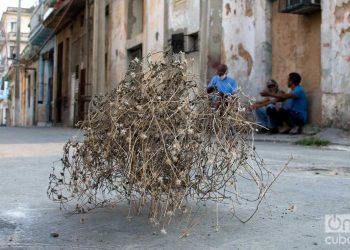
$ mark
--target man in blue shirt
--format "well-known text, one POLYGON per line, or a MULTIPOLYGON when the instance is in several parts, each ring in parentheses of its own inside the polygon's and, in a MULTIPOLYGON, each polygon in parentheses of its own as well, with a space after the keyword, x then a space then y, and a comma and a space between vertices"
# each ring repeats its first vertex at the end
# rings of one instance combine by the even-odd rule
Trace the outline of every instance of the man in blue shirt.
POLYGON ((280 125, 285 121, 288 125, 290 127, 280 133, 287 133, 296 134, 302 132, 302 126, 307 123, 308 115, 308 105, 306 95, 304 89, 300 86, 301 80, 301 76, 297 73, 294 72, 289 74, 288 81, 288 86, 291 90, 291 92, 287 94, 277 94, 265 92, 260 93, 263 96, 270 96, 278 99, 282 101, 287 99, 287 108, 282 109, 278 111, 268 112, 269 118, 276 120, 280 125))
POLYGON ((227 76, 228 70, 227 66, 224 64, 220 64, 217 68, 217 75, 213 76, 207 88, 207 92, 210 93, 216 91, 223 95, 224 96, 230 96, 234 94, 237 90, 237 85, 235 80, 227 76))
POLYGON ((228 70, 227 66, 224 64, 220 64, 217 68, 217 75, 213 76, 213 77, 208 85, 207 90, 208 93, 215 93, 219 95, 212 94, 213 107, 217 109, 220 106, 221 100, 233 95, 237 90, 237 84, 235 80, 227 76, 228 70))

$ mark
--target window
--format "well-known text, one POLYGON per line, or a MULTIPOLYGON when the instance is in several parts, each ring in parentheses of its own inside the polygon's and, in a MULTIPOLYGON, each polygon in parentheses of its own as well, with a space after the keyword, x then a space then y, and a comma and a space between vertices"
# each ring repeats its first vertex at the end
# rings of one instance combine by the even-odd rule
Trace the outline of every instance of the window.
POLYGON ((131 61, 136 58, 141 59, 142 57, 142 45, 139 45, 135 47, 128 50, 128 57, 130 61, 131 61))
POLYGON ((308 14, 313 12, 318 11, 321 9, 321 0, 279 0, 279 11, 283 13, 305 14, 308 14))
POLYGON ((181 33, 177 34, 173 34, 172 37, 171 44, 173 53, 185 52, 184 51, 184 33, 181 33))
POLYGON ((11 32, 16 32, 17 30, 17 23, 15 22, 11 22, 10 24, 10 28, 11 32))
POLYGON ((10 46, 10 53, 9 57, 15 59, 16 57, 16 47, 14 46, 10 46))
MULTIPOLYGON (((128 50, 128 57, 129 63, 136 58, 141 59, 142 59, 142 44, 139 45, 128 50)), ((139 69, 136 69, 136 71, 141 71, 141 68, 137 68, 139 69)))
POLYGON ((185 36, 184 48, 184 52, 187 53, 189 53, 199 51, 199 39, 198 32, 191 34, 185 36))

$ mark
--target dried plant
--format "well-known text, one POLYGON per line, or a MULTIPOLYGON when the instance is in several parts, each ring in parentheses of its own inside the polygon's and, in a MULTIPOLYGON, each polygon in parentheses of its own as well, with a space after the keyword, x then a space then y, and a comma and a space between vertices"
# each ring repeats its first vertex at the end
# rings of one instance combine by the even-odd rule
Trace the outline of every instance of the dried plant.
POLYGON ((63 204, 70 202, 76 204, 79 212, 109 203, 127 200, 130 207, 130 215, 134 212, 139 212, 144 208, 148 209, 150 220, 155 223, 169 222, 182 207, 188 197, 197 201, 209 200, 217 202, 232 202, 237 204, 242 201, 260 202, 275 176, 263 166, 262 160, 257 157, 252 141, 254 126, 247 118, 248 112, 240 101, 239 94, 223 100, 218 109, 212 109, 210 98, 197 84, 196 77, 191 74, 184 55, 165 55, 163 59, 151 61, 152 55, 142 60, 133 59, 123 81, 109 93, 94 98, 90 103, 88 115, 82 125, 84 136, 82 141, 75 139, 69 141, 65 144, 61 167, 50 175, 48 197, 63 204), (256 191, 255 198, 240 191, 238 183, 240 179, 250 182, 256 191))

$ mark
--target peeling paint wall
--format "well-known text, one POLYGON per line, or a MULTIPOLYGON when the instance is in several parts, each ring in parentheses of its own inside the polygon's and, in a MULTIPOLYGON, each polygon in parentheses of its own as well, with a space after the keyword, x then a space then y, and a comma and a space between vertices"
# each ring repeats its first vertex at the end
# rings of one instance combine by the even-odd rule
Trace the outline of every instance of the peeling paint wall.
POLYGON ((142 33, 143 29, 143 24, 144 22, 142 12, 143 14, 142 1, 144 0, 129 0, 128 3, 128 21, 127 38, 130 39, 136 36, 141 33, 142 33))
POLYGON ((252 0, 223 0, 223 9, 222 26, 223 30, 222 49, 222 63, 227 63, 229 70, 229 75, 237 80, 238 84, 246 94, 257 98, 259 92, 263 89, 265 83, 271 74, 271 40, 270 31, 271 5, 270 1, 252 0))
POLYGON ((164 0, 145 0, 145 7, 147 15, 145 15, 145 29, 143 33, 144 37, 143 53, 145 55, 156 52, 164 50, 164 15, 165 5, 164 0))
MULTIPOLYGON (((167 19, 165 48, 171 45, 171 37, 173 34, 182 33, 188 35, 199 32, 200 28, 200 1, 182 0, 169 0, 168 5, 168 15, 167 19)), ((199 76, 200 72, 199 65, 200 55, 200 51, 195 51, 190 53, 186 54, 186 59, 192 62, 192 67, 191 65, 190 71, 194 74, 199 76)))
POLYGON ((127 68, 127 53, 126 49, 127 35, 127 12, 128 0, 110 0, 110 33, 109 40, 110 38, 109 47, 109 65, 110 71, 109 78, 112 86, 110 87, 115 87, 123 78, 125 72, 127 68))
MULTIPOLYGON (((142 45, 143 56, 159 51, 163 51, 168 48, 172 34, 180 33, 191 34, 199 31, 199 9, 200 1, 180 0, 181 1, 171 0, 167 1, 163 0, 143 0, 143 16, 134 14, 137 9, 135 3, 131 4, 126 0, 110 0, 110 20, 109 51, 110 55, 109 60, 109 76, 112 83, 112 87, 117 85, 123 78, 128 65, 128 52, 127 50, 139 45, 142 45), (140 19, 143 23, 140 29, 140 19)), ((199 55, 198 51, 187 55, 188 58, 195 58, 194 71, 199 72, 199 65, 198 67, 199 55)))
POLYGON ((169 0, 169 5, 168 28, 172 33, 184 32, 185 34, 189 34, 194 33, 199 31, 200 25, 199 21, 200 21, 199 17, 200 13, 200 1, 184 0, 169 0))
POLYGON ((229 75, 237 80, 244 92, 250 96, 259 98, 259 93, 265 86, 265 82, 270 78, 275 78, 286 91, 286 79, 289 72, 298 71, 303 76, 303 84, 308 94, 311 123, 331 125, 346 128, 350 128, 350 66, 350 0, 322 1, 322 11, 307 15, 282 14, 278 12, 278 1, 262 0, 205 0, 201 1, 179 0, 144 0, 143 4, 142 33, 132 30, 132 36, 128 38, 128 25, 135 25, 140 20, 135 20, 130 24, 128 15, 129 1, 125 0, 109 0, 110 5, 109 54, 110 79, 114 86, 122 79, 127 67, 128 58, 127 49, 138 44, 142 44, 143 54, 165 49, 171 45, 172 34, 183 33, 187 35, 199 32, 199 50, 185 55, 189 59, 194 59, 194 66, 192 71, 200 76, 201 84, 205 85, 215 71, 213 67, 215 63, 227 63, 229 70, 229 75))
POLYGON ((323 6, 322 19, 322 38, 321 42, 322 56, 322 82, 321 86, 322 92, 322 121, 325 125, 345 128, 350 130, 350 44, 350 2, 347 0, 343 0, 331 1, 326 0, 322 1, 323 6))

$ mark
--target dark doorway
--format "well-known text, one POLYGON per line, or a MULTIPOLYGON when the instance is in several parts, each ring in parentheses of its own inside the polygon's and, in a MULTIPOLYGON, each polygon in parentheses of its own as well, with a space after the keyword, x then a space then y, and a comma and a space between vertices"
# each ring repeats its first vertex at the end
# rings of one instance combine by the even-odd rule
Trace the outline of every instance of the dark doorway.
POLYGON ((35 70, 33 74, 34 75, 33 88, 33 107, 32 109, 33 125, 37 125, 37 119, 36 115, 37 105, 37 71, 35 70))
POLYGON ((83 121, 85 117, 85 87, 86 83, 85 78, 86 69, 81 69, 80 72, 79 90, 78 103, 78 121, 83 121))
POLYGON ((61 42, 58 46, 58 51, 57 58, 58 56, 57 71, 57 81, 56 100, 56 121, 57 123, 61 123, 62 121, 62 93, 63 69, 63 42, 61 42))
POLYGON ((47 116, 49 124, 53 122, 53 109, 52 105, 54 92, 53 91, 53 74, 54 56, 54 51, 52 50, 46 54, 48 62, 48 73, 47 71, 48 79, 48 89, 47 94, 48 92, 47 104, 48 116, 47 116))
POLYGON ((48 111, 49 113, 48 118, 48 122, 52 123, 53 119, 52 114, 53 113, 52 110, 53 91, 53 79, 51 76, 48 80, 48 90, 49 88, 48 93, 49 93, 48 100, 48 111))

